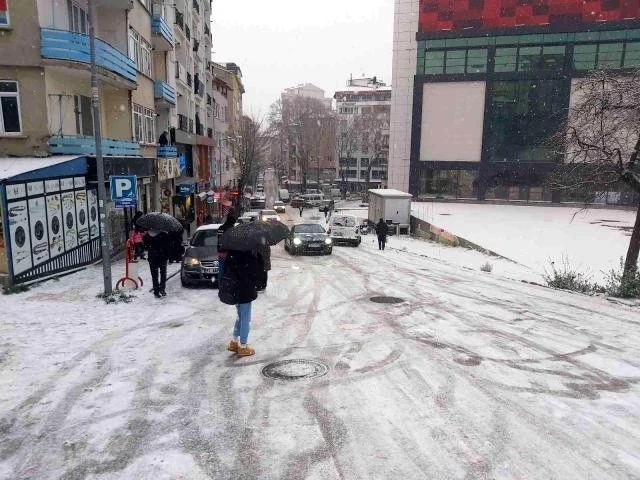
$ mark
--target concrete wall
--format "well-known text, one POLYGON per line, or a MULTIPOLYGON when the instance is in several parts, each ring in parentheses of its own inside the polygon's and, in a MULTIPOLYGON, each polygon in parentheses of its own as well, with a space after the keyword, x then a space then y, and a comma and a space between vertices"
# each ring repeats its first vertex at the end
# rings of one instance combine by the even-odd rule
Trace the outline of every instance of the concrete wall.
POLYGON ((9 155, 26 156, 32 156, 45 155, 47 151, 48 132, 47 123, 44 71, 41 67, 26 68, 0 67, 0 78, 7 80, 14 80, 18 82, 21 125, 22 132, 18 135, 12 134, 5 136, 0 135, 0 157, 9 155))
POLYGON ((101 92, 101 99, 102 129, 103 137, 131 141, 133 137, 132 123, 131 104, 128 91, 124 90, 109 90, 103 89, 101 92))
POLYGON ((388 187, 402 191, 408 191, 409 185, 409 172, 411 141, 414 79, 417 65, 417 47, 416 34, 418 30, 419 0, 395 0, 393 53, 391 122, 388 173, 388 187))
MULTIPOLYGON (((35 2, 20 0, 16 1, 12 0, 9 6, 9 11, 11 28, 1 30, 0 41, 0 68, 5 66, 36 66, 40 64, 40 27, 38 21, 38 15, 35 2)), ((4 75, 5 69, 3 67, 1 71, 4 75)))

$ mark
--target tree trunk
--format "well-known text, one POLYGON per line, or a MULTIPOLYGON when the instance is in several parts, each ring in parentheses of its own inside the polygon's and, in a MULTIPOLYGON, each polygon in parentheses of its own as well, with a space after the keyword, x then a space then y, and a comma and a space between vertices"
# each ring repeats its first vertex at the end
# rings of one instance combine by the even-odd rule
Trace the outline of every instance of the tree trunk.
POLYGON ((637 268, 638 259, 640 251, 640 204, 638 207, 636 218, 629 245, 626 257, 624 269, 624 275, 632 271, 637 268))

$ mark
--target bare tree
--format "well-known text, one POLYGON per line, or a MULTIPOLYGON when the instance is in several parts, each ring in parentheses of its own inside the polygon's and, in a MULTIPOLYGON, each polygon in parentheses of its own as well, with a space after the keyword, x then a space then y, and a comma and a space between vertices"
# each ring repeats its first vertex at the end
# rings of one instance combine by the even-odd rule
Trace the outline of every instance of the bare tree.
POLYGON ((390 113, 388 110, 382 111, 376 111, 374 107, 370 107, 370 109, 362 113, 357 122, 361 125, 358 129, 361 135, 361 151, 369 157, 367 166, 366 191, 370 188, 372 169, 375 166, 380 166, 382 160, 388 156, 388 143, 389 119, 390 113))
MULTIPOLYGON (((552 187, 570 192, 587 202, 608 191, 621 191, 626 187, 640 196, 640 175, 637 162, 640 149, 640 72, 630 76, 614 76, 605 72, 596 72, 577 83, 567 122, 554 138, 565 157, 565 162, 556 169, 550 178, 552 187)), ((640 249, 640 204, 639 206, 624 265, 624 276, 635 275, 640 249)))
POLYGON ((351 159, 351 155, 359 149, 361 136, 361 125, 357 116, 351 114, 348 118, 340 118, 336 131, 335 147, 338 160, 340 179, 341 177, 341 192, 346 193, 346 181, 348 169, 348 163, 351 159))
POLYGON ((246 185, 252 185, 256 179, 265 157, 265 151, 267 144, 267 138, 264 131, 262 119, 255 119, 248 116, 243 116, 240 120, 238 140, 236 144, 236 157, 239 164, 239 178, 238 189, 241 196, 246 185))

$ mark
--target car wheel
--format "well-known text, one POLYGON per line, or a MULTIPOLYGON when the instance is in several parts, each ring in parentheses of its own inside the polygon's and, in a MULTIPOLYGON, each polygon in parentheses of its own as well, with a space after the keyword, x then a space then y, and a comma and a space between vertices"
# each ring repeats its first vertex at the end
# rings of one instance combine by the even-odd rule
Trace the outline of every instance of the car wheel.
POLYGON ((184 277, 181 274, 181 283, 182 287, 188 288, 192 285, 190 283, 186 281, 184 277))

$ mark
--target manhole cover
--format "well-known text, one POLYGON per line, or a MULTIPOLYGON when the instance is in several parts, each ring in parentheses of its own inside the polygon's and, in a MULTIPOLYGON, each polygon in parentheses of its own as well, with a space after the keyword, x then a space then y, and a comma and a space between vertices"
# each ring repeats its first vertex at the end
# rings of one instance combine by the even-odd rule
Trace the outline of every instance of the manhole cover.
POLYGON ((391 304, 395 304, 404 302, 405 300, 401 298, 388 296, 375 296, 370 298, 370 301, 376 303, 391 304))
POLYGON ((302 359, 289 359, 269 364, 262 369, 262 374, 269 378, 285 380, 292 380, 307 379, 325 375, 329 369, 327 365, 316 360, 302 359))

